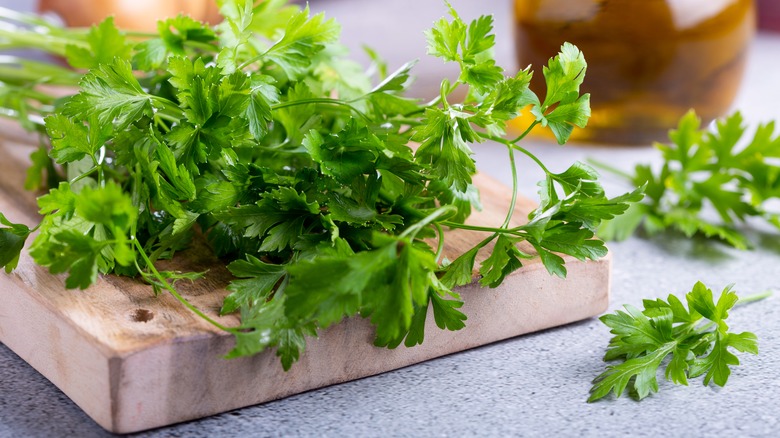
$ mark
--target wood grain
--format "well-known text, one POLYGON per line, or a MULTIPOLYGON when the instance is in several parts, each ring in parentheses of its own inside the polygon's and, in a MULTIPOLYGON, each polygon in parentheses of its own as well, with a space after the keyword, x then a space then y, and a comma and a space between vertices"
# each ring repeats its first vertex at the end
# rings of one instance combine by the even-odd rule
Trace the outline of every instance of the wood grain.
MULTIPOLYGON (((155 297, 149 287, 130 278, 105 277, 87 291, 65 290, 63 276, 53 276, 25 255, 12 275, 0 274, 0 340, 48 378, 99 424, 112 432, 128 433, 207 416, 386 371, 526 333, 576 321, 600 314, 608 305, 610 259, 586 263, 567 258, 568 280, 551 277, 537 260, 532 260, 496 289, 483 289, 474 284, 459 289, 466 302, 462 310, 468 315, 467 327, 456 333, 437 329, 430 314, 426 326, 426 340, 422 346, 390 350, 373 347, 373 329, 364 318, 350 318, 310 339, 301 361, 285 374, 272 350, 248 359, 226 360, 221 357, 232 348, 233 340, 182 307, 177 301, 167 294, 155 297)), ((37 221, 35 195, 21 189, 31 138, 3 130, 6 138, 0 146, 0 210, 13 221, 34 225, 37 221)), ((229 326, 238 325, 237 316, 217 316, 230 275, 221 262, 210 255, 204 243, 197 242, 180 256, 187 270, 210 270, 202 281, 176 284, 182 294, 212 317, 229 326)), ((496 226, 503 221, 511 190, 482 175, 476 181, 481 190, 484 210, 473 215, 469 223, 496 226)), ((450 231, 445 252, 451 259, 484 237, 478 233, 450 231)), ((524 219, 534 206, 530 200, 519 199, 515 219, 524 219)))

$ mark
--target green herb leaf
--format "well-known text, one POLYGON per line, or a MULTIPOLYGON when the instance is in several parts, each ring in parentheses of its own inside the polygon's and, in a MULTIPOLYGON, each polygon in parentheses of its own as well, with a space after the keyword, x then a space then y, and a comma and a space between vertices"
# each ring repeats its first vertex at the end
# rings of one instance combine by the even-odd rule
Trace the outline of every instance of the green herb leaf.
POLYGON ((310 17, 308 5, 304 10, 297 13, 291 17, 287 24, 283 37, 266 51, 263 57, 277 64, 292 78, 299 78, 310 66, 311 58, 325 48, 325 44, 336 41, 340 32, 340 26, 332 19, 326 20, 324 14, 320 13, 310 17))
POLYGON ((564 144, 568 139, 575 126, 584 128, 590 115, 589 94, 580 95, 579 90, 585 75, 587 64, 581 51, 572 44, 566 43, 561 48, 561 54, 550 60, 549 64, 543 70, 547 87, 547 92, 544 102, 533 107, 532 112, 543 126, 549 126, 553 132, 559 144, 564 144))
POLYGON ((233 280, 228 288, 232 293, 226 298, 221 310, 221 314, 229 314, 242 307, 259 305, 273 293, 278 291, 277 287, 286 274, 285 265, 274 265, 265 263, 253 256, 248 255, 246 260, 236 260, 227 267, 232 274, 241 280, 233 280))
POLYGON ((7 228, 0 228, 0 267, 4 267, 8 274, 17 267, 22 249, 28 236, 31 232, 29 228, 22 224, 15 224, 9 221, 5 216, 0 213, 0 224, 7 226, 7 228))
POLYGON ((116 130, 123 130, 142 116, 152 117, 152 97, 144 91, 134 76, 130 63, 122 58, 116 58, 110 63, 100 65, 88 73, 80 82, 81 92, 67 102, 63 110, 64 115, 82 120, 88 120, 95 116, 101 126, 116 124, 116 130))
POLYGON ((775 134, 775 123, 760 124, 751 138, 745 138, 746 129, 740 112, 717 121, 714 132, 701 128, 701 122, 692 111, 682 117, 676 130, 669 131, 670 144, 656 144, 665 163, 655 172, 647 165, 637 165, 634 174, 626 176, 632 184, 645 187, 647 197, 642 205, 635 208, 630 218, 625 217, 622 221, 606 225, 603 237, 621 240, 633 234, 640 227, 651 234, 666 230, 675 230, 689 237, 699 234, 741 249, 748 249, 752 244, 744 233, 735 227, 752 217, 761 218, 773 225, 779 226, 778 216, 770 206, 780 194, 780 168, 772 158, 780 157, 780 135, 775 134), (716 213, 720 220, 713 220, 710 212, 716 213))
POLYGON ((62 164, 80 160, 86 156, 94 159, 98 151, 110 136, 110 130, 106 130, 105 127, 101 128, 97 119, 93 119, 89 126, 60 114, 45 118, 46 128, 52 144, 51 157, 58 163, 62 164))
POLYGON ((713 300, 712 291, 699 281, 687 295, 688 310, 675 295, 669 295, 668 300, 645 300, 642 312, 629 305, 625 306, 626 312, 620 311, 600 317, 601 321, 611 329, 613 336, 604 361, 623 360, 620 364, 608 366, 606 371, 596 378, 588 402, 596 401, 612 393, 619 398, 628 387, 631 394, 640 400, 658 391, 657 372, 667 356, 672 355, 666 366, 665 377, 675 383, 687 385, 689 379, 704 375, 704 385, 714 382, 717 386, 725 386, 730 375, 730 366, 739 365, 739 359, 727 348, 758 355, 757 339, 754 334, 747 332, 737 334, 730 331, 725 321, 729 311, 738 301, 737 295, 732 291, 731 286, 725 288, 717 302, 713 300), (710 324, 700 324, 704 319, 710 324))
POLYGON ((65 53, 68 62, 72 67, 87 69, 98 67, 102 64, 111 64, 115 58, 127 59, 131 53, 132 45, 128 43, 125 37, 114 24, 114 17, 109 17, 97 25, 92 26, 86 38, 89 49, 81 46, 73 44, 67 45, 65 53))

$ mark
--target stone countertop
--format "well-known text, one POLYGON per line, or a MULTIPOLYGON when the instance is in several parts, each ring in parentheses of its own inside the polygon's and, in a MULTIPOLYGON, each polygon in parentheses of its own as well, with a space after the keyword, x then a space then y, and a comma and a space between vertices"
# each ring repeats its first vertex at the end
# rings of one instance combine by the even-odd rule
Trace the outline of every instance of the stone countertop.
MULTIPOLYGON (((594 319, 509 340, 391 372, 188 423, 139 434, 143 436, 609 436, 774 436, 780 424, 780 308, 777 297, 734 311, 729 322, 737 331, 753 331, 759 336, 761 355, 745 355, 724 389, 705 387, 696 378, 689 388, 677 387, 660 378, 660 393, 638 403, 624 397, 586 404, 590 381, 605 368, 601 358, 611 335, 599 321, 594 319)), ((609 245, 614 256, 611 310, 624 303, 641 304, 641 299, 684 293, 699 279, 717 291, 734 282, 738 291, 745 294, 777 288, 780 245, 777 234, 764 234, 758 226, 752 233, 759 248, 744 253, 720 245, 668 235, 638 237, 609 245)), ((346 43, 356 51, 364 42, 385 55, 392 67, 419 57, 417 92, 436 93, 443 68, 438 60, 425 59, 423 30, 446 11, 438 0, 333 0, 312 2, 312 9, 324 9, 343 24, 346 43)), ((0 436, 70 436, 87 437, 108 435, 49 382, 0 343, 0 436)), ((741 109, 750 123, 780 118, 776 103, 780 101, 780 35, 759 35, 754 44, 745 82, 735 107, 741 109)), ((529 148, 554 169, 563 169, 576 159, 596 158, 627 170, 637 163, 657 160, 656 153, 651 147, 608 147, 560 146, 530 142, 529 148)), ((451 1, 466 19, 481 13, 495 13, 499 64, 512 67, 511 10, 509 0, 451 1)), ((484 143, 476 148, 478 167, 508 184, 512 181, 500 146, 484 143)), ((521 188, 531 194, 539 173, 521 171, 521 188)), ((604 182, 612 193, 626 188, 609 176, 604 182)))

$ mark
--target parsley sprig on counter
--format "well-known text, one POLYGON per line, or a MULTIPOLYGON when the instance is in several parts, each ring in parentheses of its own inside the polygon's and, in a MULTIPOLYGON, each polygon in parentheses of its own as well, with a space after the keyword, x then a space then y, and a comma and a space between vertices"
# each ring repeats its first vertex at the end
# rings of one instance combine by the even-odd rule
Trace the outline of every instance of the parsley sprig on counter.
POLYGON ((717 121, 713 130, 701 127, 701 121, 693 112, 689 112, 680 121, 677 129, 670 132, 670 143, 655 145, 663 157, 663 165, 655 173, 650 165, 637 165, 633 174, 626 174, 614 169, 608 169, 623 176, 634 185, 645 187, 645 202, 633 205, 626 214, 605 224, 599 234, 606 239, 624 240, 640 227, 652 234, 668 229, 680 231, 689 237, 698 234, 719 240, 740 249, 752 246, 745 234, 735 227, 749 218, 761 219, 780 229, 780 212, 774 204, 780 196, 780 165, 776 162, 780 155, 780 134, 775 133, 775 122, 759 125, 751 137, 746 136, 747 129, 739 112, 717 121))
MULTIPOLYGON (((555 174, 519 144, 525 135, 507 137, 505 124, 528 106, 536 117, 532 125, 548 126, 562 144, 576 126, 584 127, 590 114, 588 96, 578 93, 587 67, 581 51, 567 43, 543 71, 549 92, 543 100, 529 89, 529 69, 507 77, 492 57, 492 18, 486 15, 467 24, 450 8, 451 19, 440 19, 427 34, 429 53, 460 66, 458 79, 442 81, 439 97, 428 103, 404 96, 413 62, 375 78, 344 56, 337 22, 278 1, 221 0, 224 22, 213 28, 183 16, 161 21, 157 35, 122 32, 109 19, 87 31, 61 29, 31 17, 3 13, 18 29, 0 34, 0 47, 37 47, 65 57, 72 66, 90 70, 78 80, 79 93, 56 100, 38 86, 76 85, 74 72, 61 66, 2 58, 3 113, 47 134, 52 147, 33 153, 28 188, 50 187, 38 200, 42 221, 34 230, 1 219, 0 260, 9 271, 15 267, 24 241, 37 230, 29 251, 35 261, 56 273, 67 273, 66 287, 87 289, 103 273, 140 277, 159 291, 166 291, 216 326, 234 334, 238 342, 229 357, 245 356, 274 347, 286 369, 299 358, 307 336, 353 315, 369 318, 376 328, 376 345, 392 347, 421 344, 428 307, 440 329, 456 330, 463 327, 462 301, 453 288, 472 282, 478 251, 493 251, 477 268, 483 285, 495 287, 533 255, 517 247, 521 241, 531 245, 549 272, 565 278, 565 254, 582 260, 602 258, 608 250, 593 234, 602 221, 623 213, 642 194, 635 192, 609 200, 592 168, 580 163, 555 174), (544 170, 539 206, 522 226, 510 226, 518 191, 515 183, 505 221, 489 228, 464 223, 478 202, 472 146, 490 139, 505 146, 515 182, 517 177, 516 154, 527 155, 544 170), (202 235, 235 276, 221 313, 241 312, 241 326, 227 328, 192 306, 172 285, 176 280, 197 278, 202 274, 159 271, 156 262, 170 258, 202 235), (484 235, 482 242, 451 262, 441 256, 446 229, 463 229, 484 235), (465 99, 456 102, 452 96, 459 87, 467 90, 465 99)), ((377 59, 379 73, 388 71, 377 59)))
POLYGON ((660 299, 643 301, 644 309, 640 310, 630 305, 624 306, 625 310, 602 316, 601 321, 611 329, 613 335, 603 361, 623 361, 616 365, 611 365, 594 380, 589 402, 595 401, 612 393, 619 398, 627 388, 632 396, 640 400, 658 391, 657 372, 660 367, 665 366, 665 378, 676 384, 688 386, 688 379, 704 375, 703 384, 707 385, 712 382, 721 387, 726 384, 731 373, 730 366, 740 365, 739 359, 729 349, 745 353, 758 354, 757 336, 749 332, 735 333, 730 331, 726 321, 730 311, 735 305, 763 299, 772 294, 765 293, 739 299, 731 286, 725 288, 718 299, 714 300, 712 290, 699 281, 685 297, 687 308, 680 299, 671 294, 666 301, 660 299))

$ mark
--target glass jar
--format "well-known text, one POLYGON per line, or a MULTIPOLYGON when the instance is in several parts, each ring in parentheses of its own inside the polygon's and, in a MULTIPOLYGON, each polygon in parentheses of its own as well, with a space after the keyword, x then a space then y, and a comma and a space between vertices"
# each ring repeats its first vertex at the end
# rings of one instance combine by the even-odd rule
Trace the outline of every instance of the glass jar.
MULTIPOLYGON (((755 30, 755 14, 753 0, 515 0, 516 48, 520 67, 531 64, 538 73, 565 41, 576 44, 583 52, 588 63, 588 69, 582 89, 591 94, 592 116, 586 129, 574 131, 572 139, 591 142, 628 144, 648 144, 666 139, 668 130, 676 125, 679 118, 692 107, 706 123, 726 113, 733 101, 743 74, 749 45, 755 30)), ((539 74, 534 77, 533 88, 538 93, 545 88, 543 76, 539 74)))

